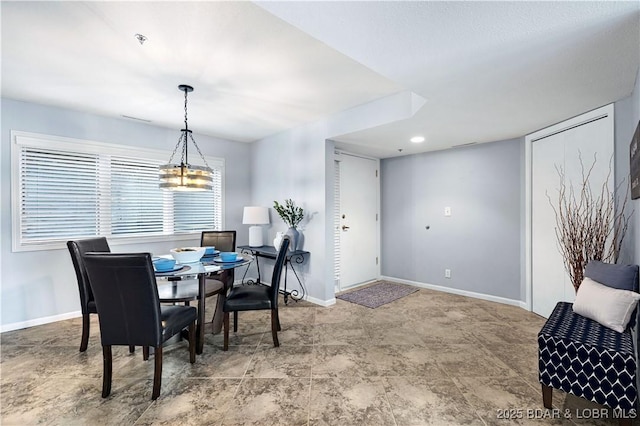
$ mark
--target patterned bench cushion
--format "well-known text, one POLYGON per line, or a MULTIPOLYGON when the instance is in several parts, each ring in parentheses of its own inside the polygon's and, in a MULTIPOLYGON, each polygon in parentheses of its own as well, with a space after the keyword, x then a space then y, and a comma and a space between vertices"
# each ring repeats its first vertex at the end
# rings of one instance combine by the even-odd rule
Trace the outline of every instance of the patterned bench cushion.
POLYGON ((573 312, 571 303, 559 302, 538 335, 539 355, 539 379, 541 383, 563 391, 615 409, 629 410, 635 408, 637 398, 636 379, 636 364, 632 340, 630 332, 618 333, 573 312))

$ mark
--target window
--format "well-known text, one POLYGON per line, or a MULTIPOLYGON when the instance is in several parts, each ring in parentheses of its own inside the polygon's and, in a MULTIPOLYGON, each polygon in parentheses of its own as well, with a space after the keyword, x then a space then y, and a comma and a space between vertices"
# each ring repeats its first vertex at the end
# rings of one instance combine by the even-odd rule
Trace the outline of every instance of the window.
POLYGON ((214 172, 213 191, 197 192, 174 192, 161 190, 158 185, 158 166, 166 162, 171 153, 20 132, 12 132, 13 246, 14 251, 37 250, 63 247, 67 240, 100 236, 122 240, 147 238, 147 241, 168 236, 198 234, 203 230, 222 230, 222 212, 224 164, 222 159, 206 158, 214 172))

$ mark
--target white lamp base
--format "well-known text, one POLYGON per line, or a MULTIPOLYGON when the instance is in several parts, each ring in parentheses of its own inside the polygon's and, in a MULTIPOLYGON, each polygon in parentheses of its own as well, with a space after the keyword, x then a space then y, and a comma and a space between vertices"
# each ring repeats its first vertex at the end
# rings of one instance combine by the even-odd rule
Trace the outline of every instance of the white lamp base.
POLYGON ((249 227, 249 246, 254 247, 258 247, 263 246, 263 239, 262 230, 261 226, 255 225, 249 227))

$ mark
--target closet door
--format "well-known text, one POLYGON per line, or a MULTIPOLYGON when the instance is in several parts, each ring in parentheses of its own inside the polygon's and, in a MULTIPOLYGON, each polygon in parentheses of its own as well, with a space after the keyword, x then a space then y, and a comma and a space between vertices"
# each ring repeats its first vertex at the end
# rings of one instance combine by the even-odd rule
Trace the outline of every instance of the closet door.
POLYGON ((609 188, 613 190, 614 181, 613 166, 614 139, 613 118, 613 105, 609 105, 527 136, 527 143, 531 143, 531 260, 531 299, 533 312, 548 317, 558 301, 572 302, 575 298, 575 292, 561 255, 556 234, 556 219, 553 207, 557 208, 560 183, 559 169, 564 170, 567 189, 571 186, 578 192, 583 181, 583 167, 586 174, 593 165, 589 180, 591 189, 598 194, 610 173, 609 188))

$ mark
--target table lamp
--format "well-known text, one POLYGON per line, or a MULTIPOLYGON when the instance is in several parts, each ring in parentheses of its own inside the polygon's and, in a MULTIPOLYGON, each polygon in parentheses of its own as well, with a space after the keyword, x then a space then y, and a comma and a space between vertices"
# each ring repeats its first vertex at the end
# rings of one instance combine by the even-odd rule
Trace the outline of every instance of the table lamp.
POLYGON ((253 225, 249 229, 249 246, 254 247, 258 247, 263 246, 263 237, 261 225, 270 224, 269 217, 268 208, 257 206, 245 206, 243 213, 243 224, 253 225))

